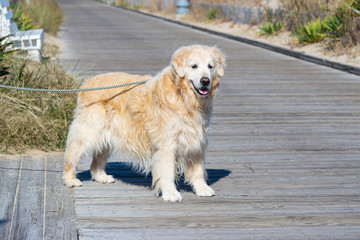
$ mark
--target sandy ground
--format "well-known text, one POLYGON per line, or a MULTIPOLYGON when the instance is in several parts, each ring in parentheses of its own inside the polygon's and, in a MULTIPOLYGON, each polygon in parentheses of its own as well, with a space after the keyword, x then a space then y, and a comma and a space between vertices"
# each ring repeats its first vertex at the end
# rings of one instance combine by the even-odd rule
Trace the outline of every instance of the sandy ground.
POLYGON ((15 159, 16 159, 20 156, 27 156, 38 157, 42 157, 46 155, 52 155, 52 156, 56 155, 56 156, 64 154, 64 152, 62 151, 49 151, 47 152, 35 149, 28 149, 23 152, 18 152, 10 150, 6 153, 0 153, 0 158, 15 159))
POLYGON ((54 61, 58 58, 61 53, 61 50, 63 50, 65 45, 60 38, 47 33, 45 33, 44 40, 44 44, 43 53, 44 57, 50 57, 52 61, 54 61))
MULTIPOLYGON (((334 52, 326 50, 326 45, 318 43, 314 44, 302 45, 296 44, 295 40, 296 38, 292 36, 290 32, 282 32, 274 36, 261 36, 260 31, 258 26, 251 26, 244 24, 233 24, 232 22, 228 22, 214 21, 209 23, 201 22, 197 22, 193 21, 188 18, 178 18, 176 19, 175 15, 169 15, 158 13, 150 13, 152 14, 163 17, 185 22, 196 26, 213 30, 237 36, 248 38, 293 50, 301 52, 318 57, 327 59, 332 61, 346 64, 358 67, 360 67, 360 47, 355 48, 347 51, 351 53, 351 57, 345 54, 341 55, 338 55, 334 52)), ((144 12, 149 13, 147 10, 141 10, 144 12)))

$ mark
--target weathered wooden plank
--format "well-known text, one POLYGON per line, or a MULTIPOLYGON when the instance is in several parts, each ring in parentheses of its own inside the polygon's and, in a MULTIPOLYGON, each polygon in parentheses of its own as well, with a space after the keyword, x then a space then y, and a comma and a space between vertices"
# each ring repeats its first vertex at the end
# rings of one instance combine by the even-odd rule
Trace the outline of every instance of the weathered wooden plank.
POLYGON ((75 212, 73 198, 73 190, 65 187, 61 179, 63 171, 63 158, 62 154, 50 154, 46 156, 47 158, 46 199, 45 224, 44 235, 46 239, 64 239, 73 240, 77 239, 77 234, 75 212))
POLYGON ((0 239, 8 239, 12 234, 12 224, 14 205, 14 201, 16 204, 17 198, 17 190, 19 174, 19 169, 21 161, 21 157, 14 157, 10 158, 0 157, 0 204, 1 208, 0 215, 0 239))
POLYGON ((83 217, 81 218, 82 228, 89 229, 97 227, 101 229, 115 229, 119 228, 126 229, 130 228, 163 229, 169 229, 168 234, 175 229, 187 229, 195 226, 199 228, 225 228, 258 227, 272 227, 281 226, 285 227, 294 226, 327 226, 325 225, 340 226, 348 225, 350 226, 358 224, 359 214, 337 214, 333 213, 310 214, 306 214, 296 213, 292 215, 284 215, 292 213, 279 213, 279 215, 272 213, 272 215, 261 215, 260 211, 253 214, 246 214, 242 216, 238 215, 234 216, 228 215, 199 216, 200 217, 192 216, 182 217, 178 216, 168 217, 131 217, 131 221, 129 218, 113 218, 109 216, 103 217, 105 218, 91 216, 90 218, 83 217))
POLYGON ((2 221, 0 225, 1 231, 1 239, 77 239, 77 235, 75 221, 75 214, 73 204, 72 190, 65 187, 61 181, 62 169, 62 155, 58 155, 49 158, 47 155, 34 157, 22 156, 13 159, 10 157, 2 157, 0 160, 1 179, 0 183, 2 208, 0 218, 2 221))
POLYGON ((43 203, 44 198, 43 194, 44 178, 44 159, 39 160, 28 157, 24 157, 21 175, 19 185, 18 198, 13 221, 13 231, 11 239, 42 239, 43 235, 43 219, 44 207, 43 203))
POLYGON ((93 229, 84 229, 84 235, 79 237, 87 240, 112 238, 115 236, 121 236, 125 239, 133 240, 142 239, 152 239, 167 240, 184 239, 195 240, 218 239, 236 240, 240 239, 245 240, 251 240, 256 239, 260 240, 277 239, 290 239, 294 240, 313 239, 320 239, 324 233, 328 233, 328 240, 337 240, 342 239, 357 240, 360 233, 359 227, 345 226, 325 226, 323 227, 287 227, 237 228, 209 228, 203 229, 194 227, 186 229, 174 229, 170 235, 168 229, 146 229, 142 228, 128 229, 110 229, 94 231, 93 229), (212 238, 208 236, 214 236, 212 238))

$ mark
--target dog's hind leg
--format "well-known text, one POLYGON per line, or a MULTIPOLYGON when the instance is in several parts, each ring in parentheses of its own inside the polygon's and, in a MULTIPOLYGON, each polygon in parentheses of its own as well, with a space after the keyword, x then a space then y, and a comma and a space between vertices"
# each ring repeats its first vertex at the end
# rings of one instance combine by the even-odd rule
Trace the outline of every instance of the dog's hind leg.
POLYGON ((81 158, 84 154, 85 152, 85 148, 84 144, 81 140, 77 139, 73 139, 68 142, 67 147, 65 153, 65 160, 64 169, 63 180, 65 184, 69 187, 77 187, 82 186, 82 184, 80 180, 76 178, 76 167, 81 158))
POLYGON ((114 183, 115 181, 113 177, 114 176, 108 175, 106 174, 105 169, 107 159, 109 151, 107 150, 109 149, 103 149, 101 152, 93 154, 93 160, 91 166, 91 173, 92 179, 98 182, 106 184, 107 183, 114 183))

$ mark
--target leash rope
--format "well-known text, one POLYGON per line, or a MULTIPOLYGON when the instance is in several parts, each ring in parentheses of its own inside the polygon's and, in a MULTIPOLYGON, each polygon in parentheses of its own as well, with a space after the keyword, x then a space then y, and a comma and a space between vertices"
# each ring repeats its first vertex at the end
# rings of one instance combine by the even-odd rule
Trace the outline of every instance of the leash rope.
POLYGON ((110 89, 124 87, 133 85, 142 84, 146 83, 149 79, 145 80, 143 80, 134 82, 117 85, 105 87, 87 88, 80 89, 82 88, 74 89, 50 89, 30 88, 21 87, 9 86, 0 84, 0 88, 10 89, 17 90, 31 91, 44 92, 61 92, 59 93, 66 92, 72 92, 89 91, 93 91, 110 89))

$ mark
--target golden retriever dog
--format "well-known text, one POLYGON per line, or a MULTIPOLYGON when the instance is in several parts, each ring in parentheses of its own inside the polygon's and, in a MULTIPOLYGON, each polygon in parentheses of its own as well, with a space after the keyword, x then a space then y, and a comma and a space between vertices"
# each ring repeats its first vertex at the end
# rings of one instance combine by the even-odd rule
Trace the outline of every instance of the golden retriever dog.
POLYGON ((152 172, 152 185, 157 195, 162 196, 163 200, 172 202, 181 201, 182 197, 176 188, 175 181, 182 173, 186 182, 191 185, 197 196, 214 196, 215 192, 206 184, 206 173, 204 162, 209 124, 212 111, 212 102, 219 85, 220 77, 224 75, 225 58, 221 51, 215 47, 210 47, 199 45, 180 47, 173 55, 170 65, 164 69, 155 77, 135 75, 120 72, 101 75, 88 79, 82 88, 89 88, 109 86, 149 79, 146 83, 107 90, 80 92, 74 118, 69 130, 65 154, 65 160, 63 180, 68 187, 75 187, 83 185, 76 177, 76 166, 83 156, 92 156, 91 173, 92 179, 101 183, 114 183, 114 176, 107 175, 105 171, 106 160, 109 153, 121 154, 122 160, 137 163, 138 168, 146 173, 152 172))

